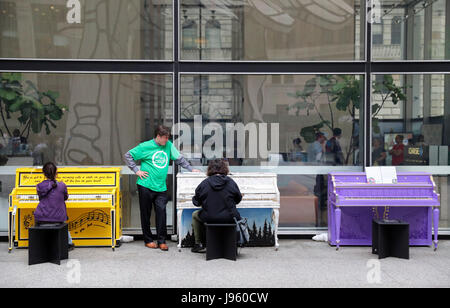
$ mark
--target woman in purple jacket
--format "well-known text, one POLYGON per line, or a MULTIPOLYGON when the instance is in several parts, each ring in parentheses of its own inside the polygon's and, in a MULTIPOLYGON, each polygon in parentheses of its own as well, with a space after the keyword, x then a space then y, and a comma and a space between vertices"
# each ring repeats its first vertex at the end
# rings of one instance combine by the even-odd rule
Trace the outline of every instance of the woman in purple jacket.
MULTIPOLYGON (((68 219, 65 201, 68 199, 68 193, 65 183, 56 181, 57 172, 57 168, 55 164, 51 162, 47 162, 43 167, 43 172, 46 178, 47 179, 37 185, 37 193, 40 201, 34 213, 36 225, 52 225, 64 223, 68 219)), ((69 247, 73 248, 72 238, 69 231, 69 247)))

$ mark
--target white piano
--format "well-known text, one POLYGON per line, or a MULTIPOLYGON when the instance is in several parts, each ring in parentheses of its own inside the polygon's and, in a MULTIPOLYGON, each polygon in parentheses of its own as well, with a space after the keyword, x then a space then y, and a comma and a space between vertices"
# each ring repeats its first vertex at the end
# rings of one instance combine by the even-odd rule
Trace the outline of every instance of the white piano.
MULTIPOLYGON (((277 185, 277 175, 273 173, 234 173, 229 175, 238 185, 243 196, 242 201, 236 206, 241 216, 247 218, 250 231, 250 246, 275 246, 275 250, 278 250, 278 230, 280 199, 280 194, 277 185)), ((186 239, 192 233, 191 220, 192 211, 201 209, 193 205, 192 200, 197 186, 207 177, 204 173, 191 173, 179 173, 177 176, 177 194, 178 248, 180 252, 182 247, 188 247, 188 244, 183 244, 186 239)))

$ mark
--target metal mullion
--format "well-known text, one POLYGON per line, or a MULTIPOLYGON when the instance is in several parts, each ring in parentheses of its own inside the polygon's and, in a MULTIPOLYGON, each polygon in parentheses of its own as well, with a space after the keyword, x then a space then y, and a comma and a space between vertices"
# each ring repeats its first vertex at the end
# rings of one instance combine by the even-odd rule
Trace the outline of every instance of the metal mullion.
MULTIPOLYGON (((366 18, 366 32, 365 45, 366 51, 365 74, 365 99, 363 103, 364 105, 364 148, 363 166, 367 167, 372 165, 371 153, 372 127, 372 121, 371 104, 372 98, 371 96, 372 86, 371 82, 372 78, 372 34, 371 19, 366 18)), ((366 17, 370 16, 369 8, 366 0, 364 10, 365 8, 366 17)), ((370 11, 373 9, 370 7, 370 11)))
MULTIPOLYGON (((179 17, 180 1, 182 0, 173 0, 173 45, 174 60, 172 68, 172 72, 173 102, 173 128, 180 122, 179 116, 180 118, 180 76, 179 72, 180 68, 179 66, 180 52, 180 31, 179 33, 180 27, 179 17)), ((182 236, 179 234, 177 234, 178 225, 177 217, 178 217, 177 212, 177 175, 179 170, 177 165, 173 162, 173 171, 172 180, 173 192, 172 203, 173 213, 172 218, 173 226, 173 230, 172 234, 176 234, 178 236, 182 236)))
POLYGON ((56 61, 38 60, 34 61, 22 60, 0 60, 0 66, 3 71, 44 71, 48 72, 52 71, 56 72, 61 71, 79 72, 80 71, 113 72, 148 72, 156 71, 158 72, 173 73, 173 62, 147 62, 135 61, 137 62, 129 61, 125 62, 117 61, 113 62, 103 61, 56 61))

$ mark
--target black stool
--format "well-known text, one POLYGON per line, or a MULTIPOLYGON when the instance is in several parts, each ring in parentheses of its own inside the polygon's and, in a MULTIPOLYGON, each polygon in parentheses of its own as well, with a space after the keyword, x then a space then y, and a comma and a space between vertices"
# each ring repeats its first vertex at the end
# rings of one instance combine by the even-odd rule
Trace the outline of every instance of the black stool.
POLYGON ((68 259, 68 227, 67 223, 63 223, 56 225, 29 227, 29 265, 37 264, 47 262, 49 262, 60 265, 60 260, 68 259))
POLYGON ((376 220, 374 219, 372 223, 372 254, 378 254, 379 259, 385 258, 391 256, 405 259, 409 259, 409 223, 395 220, 376 220))
POLYGON ((211 224, 205 223, 206 229, 206 260, 210 260, 214 259, 223 258, 235 261, 237 256, 237 233, 236 224, 211 224))

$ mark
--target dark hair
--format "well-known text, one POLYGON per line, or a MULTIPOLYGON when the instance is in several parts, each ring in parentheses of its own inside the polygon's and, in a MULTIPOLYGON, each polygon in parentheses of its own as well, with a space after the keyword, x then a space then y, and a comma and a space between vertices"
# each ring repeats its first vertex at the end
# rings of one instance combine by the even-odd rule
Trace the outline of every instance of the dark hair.
POLYGON ((171 132, 169 128, 163 125, 159 125, 156 129, 155 134, 155 136, 165 136, 170 137, 170 132, 171 132))
POLYGON ((297 138, 293 140, 293 144, 295 144, 299 145, 301 143, 301 139, 299 138, 297 138))
POLYGON ((342 130, 339 128, 334 128, 333 130, 333 134, 334 136, 338 136, 342 134, 342 130))
POLYGON ((218 174, 227 175, 229 174, 229 169, 227 163, 224 159, 214 159, 209 162, 207 172, 207 176, 210 176, 218 174))
POLYGON ((324 133, 319 131, 320 132, 316 132, 315 137, 317 141, 320 137, 323 137, 321 136, 325 137, 324 133))
POLYGON ((53 188, 55 188, 57 186, 56 181, 56 177, 57 169, 56 165, 52 162, 47 162, 43 167, 43 172, 46 177, 47 178, 52 181, 53 181, 53 188))

